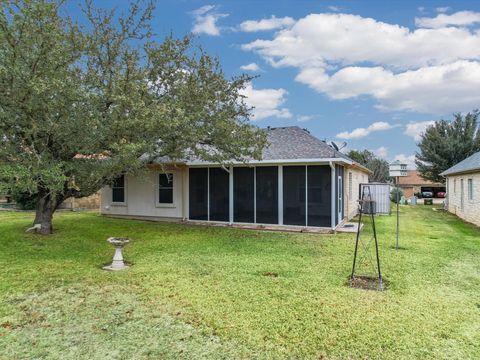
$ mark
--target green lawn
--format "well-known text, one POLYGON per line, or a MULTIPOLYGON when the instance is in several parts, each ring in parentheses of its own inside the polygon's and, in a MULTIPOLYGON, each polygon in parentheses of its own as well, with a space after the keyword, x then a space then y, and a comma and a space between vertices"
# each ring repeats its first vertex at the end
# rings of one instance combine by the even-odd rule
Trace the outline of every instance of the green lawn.
POLYGON ((343 359, 476 359, 480 358, 480 230, 445 213, 435 212, 429 207, 420 206, 416 208, 402 208, 401 251, 393 250, 395 216, 377 218, 383 274, 390 284, 385 292, 354 289, 345 286, 350 271, 354 245, 354 234, 321 235, 313 234, 291 234, 110 219, 90 213, 61 213, 55 217, 55 234, 47 238, 23 233, 33 217, 29 214, 0 212, 0 359, 52 358, 127 359, 278 358, 343 359), (130 236, 133 242, 126 247, 125 255, 134 265, 126 271, 115 273, 102 271, 99 267, 111 259, 113 248, 104 240, 109 236, 130 236), (266 272, 278 273, 278 277, 264 276, 266 272))

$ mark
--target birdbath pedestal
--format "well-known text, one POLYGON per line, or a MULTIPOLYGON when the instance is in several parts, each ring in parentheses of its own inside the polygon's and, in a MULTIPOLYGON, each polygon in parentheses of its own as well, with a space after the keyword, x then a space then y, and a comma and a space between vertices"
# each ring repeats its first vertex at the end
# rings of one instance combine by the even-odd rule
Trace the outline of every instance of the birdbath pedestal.
POLYGON ((103 267, 104 270, 116 271, 121 270, 127 269, 129 266, 124 263, 122 251, 124 246, 129 243, 129 238, 111 237, 106 240, 115 247, 115 251, 112 263, 103 267))

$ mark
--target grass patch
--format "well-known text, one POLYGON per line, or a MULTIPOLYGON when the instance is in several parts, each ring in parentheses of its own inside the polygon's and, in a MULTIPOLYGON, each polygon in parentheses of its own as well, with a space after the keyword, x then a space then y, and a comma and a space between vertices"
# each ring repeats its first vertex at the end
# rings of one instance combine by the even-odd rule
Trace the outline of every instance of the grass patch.
POLYGON ((196 358, 312 358, 453 359, 480 358, 480 231, 448 214, 431 211, 431 207, 402 207, 400 251, 395 251, 395 216, 383 216, 376 219, 383 276, 389 280, 387 290, 381 293, 345 287, 345 280, 350 274, 355 234, 320 235, 316 234, 290 234, 223 228, 154 223, 104 218, 92 213, 60 213, 55 218, 55 235, 44 237, 23 233, 31 221, 31 214, 1 216, 0 227, 0 358, 114 358, 196 358), (105 240, 110 236, 128 236, 133 240, 125 247, 124 256, 135 265, 126 271, 115 273, 100 270, 101 265, 111 260, 113 249, 105 240))

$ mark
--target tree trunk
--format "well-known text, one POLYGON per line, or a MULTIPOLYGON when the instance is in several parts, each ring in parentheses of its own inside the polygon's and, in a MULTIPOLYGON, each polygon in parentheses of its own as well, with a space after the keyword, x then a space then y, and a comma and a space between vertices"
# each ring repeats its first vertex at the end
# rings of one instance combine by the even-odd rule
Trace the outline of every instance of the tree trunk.
POLYGON ((53 231, 52 223, 53 215, 59 204, 58 199, 54 198, 49 194, 45 195, 39 194, 37 201, 36 210, 36 214, 35 219, 33 223, 34 226, 39 224, 41 227, 35 231, 39 232, 38 233, 46 235, 51 234, 53 231))

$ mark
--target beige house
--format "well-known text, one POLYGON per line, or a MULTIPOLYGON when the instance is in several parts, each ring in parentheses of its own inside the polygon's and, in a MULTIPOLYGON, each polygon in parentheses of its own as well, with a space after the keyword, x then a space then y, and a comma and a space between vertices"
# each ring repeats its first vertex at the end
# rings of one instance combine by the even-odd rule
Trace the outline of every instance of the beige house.
POLYGON ((201 161, 172 162, 162 158, 149 165, 147 172, 139 176, 121 176, 110 186, 104 187, 101 192, 101 213, 105 215, 156 220, 202 222, 257 227, 302 229, 315 228, 332 230, 358 213, 359 184, 368 182, 369 170, 350 159, 324 142, 312 136, 307 130, 295 127, 267 128, 269 146, 264 149, 262 159, 245 163, 234 163, 227 167, 201 161))
POLYGON ((446 177, 447 191, 447 200, 446 202, 448 211, 455 214, 466 221, 480 226, 480 152, 478 152, 440 174, 446 177))

